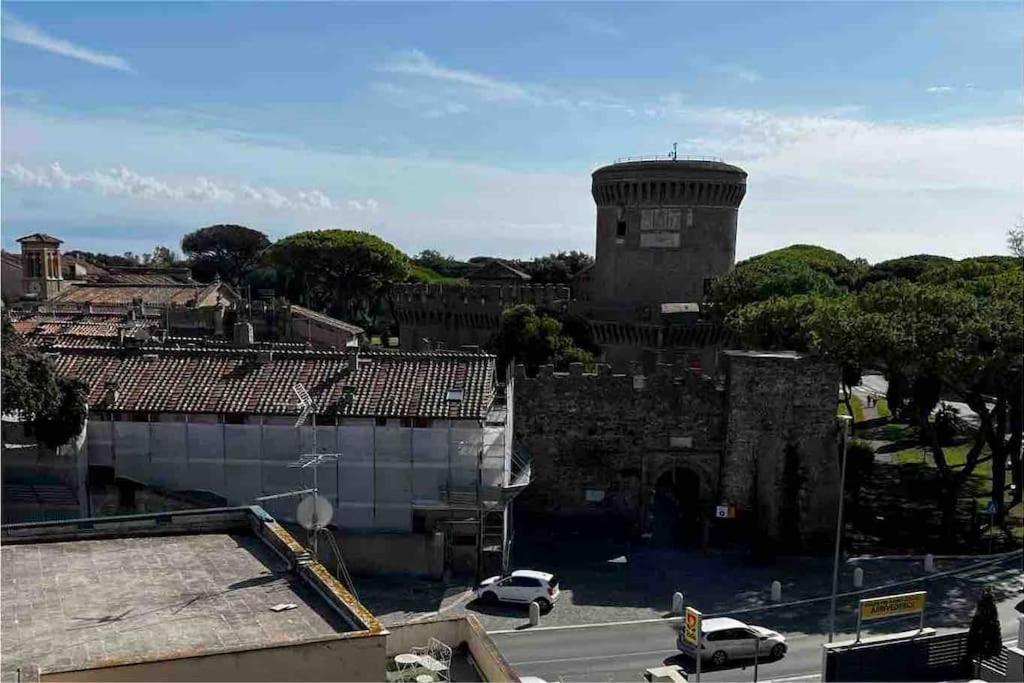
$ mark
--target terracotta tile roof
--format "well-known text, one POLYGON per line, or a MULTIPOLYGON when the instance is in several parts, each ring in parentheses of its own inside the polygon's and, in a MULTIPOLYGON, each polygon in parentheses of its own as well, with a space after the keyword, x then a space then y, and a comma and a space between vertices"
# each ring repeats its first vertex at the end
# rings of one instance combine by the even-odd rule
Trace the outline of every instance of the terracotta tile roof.
POLYGON ((27 338, 30 344, 37 346, 60 345, 65 344, 68 339, 83 337, 118 338, 120 329, 131 327, 142 327, 154 330, 161 327, 159 317, 148 317, 135 321, 131 319, 127 311, 105 315, 84 312, 76 313, 60 311, 51 313, 38 312, 11 311, 11 317, 14 330, 27 338))
POLYGON ((147 285, 151 284, 158 285, 164 284, 179 285, 183 284, 196 285, 201 284, 192 279, 191 272, 188 268, 167 268, 141 267, 112 267, 98 280, 103 283, 109 283, 147 285))
POLYGON ((86 283, 73 285, 51 301, 55 304, 92 304, 122 306, 131 304, 135 299, 142 299, 145 304, 187 306, 201 299, 219 285, 215 284, 204 285, 165 284, 131 285, 108 283, 86 283))
POLYGON ((17 239, 16 241, 20 243, 23 242, 43 242, 55 244, 60 244, 64 241, 50 235, 43 233, 32 233, 34 234, 27 235, 17 239))
POLYGON ((361 335, 365 333, 364 329, 360 327, 312 310, 304 307, 293 304, 289 306, 289 311, 292 316, 300 318, 307 318, 341 330, 355 336, 361 335))
POLYGON ((273 352, 209 348, 147 348, 130 351, 119 349, 74 349, 66 347, 57 350, 55 361, 60 372, 83 379, 90 385, 89 403, 93 410, 203 413, 294 414, 293 383, 302 382, 320 407, 319 413, 361 417, 453 417, 479 419, 485 417, 494 397, 495 357, 481 352, 444 351, 420 353, 382 351, 342 352, 279 350, 273 352), (462 401, 448 401, 449 389, 462 388, 462 401), (111 404, 107 386, 112 382, 117 386, 117 400, 111 404))
POLYGON ((7 268, 13 268, 22 269, 22 261, 20 255, 5 251, 0 251, 0 259, 2 259, 3 266, 7 268))

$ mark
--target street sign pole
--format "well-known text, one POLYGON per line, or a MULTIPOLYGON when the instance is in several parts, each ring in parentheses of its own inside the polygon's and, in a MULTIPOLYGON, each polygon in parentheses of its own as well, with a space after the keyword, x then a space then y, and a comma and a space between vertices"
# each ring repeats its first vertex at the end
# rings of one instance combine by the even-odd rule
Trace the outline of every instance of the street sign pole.
POLYGON ((692 607, 687 606, 685 611, 683 637, 684 641, 694 646, 695 650, 696 669, 695 671, 697 683, 700 681, 701 667, 701 625, 702 617, 701 612, 692 607))
POLYGON ((828 643, 833 642, 835 630, 836 606, 838 586, 839 561, 843 528, 842 524, 845 492, 845 481, 847 465, 847 436, 848 428, 852 421, 852 416, 839 416, 841 428, 841 450, 842 456, 840 478, 837 521, 834 557, 832 588, 830 602, 828 643))

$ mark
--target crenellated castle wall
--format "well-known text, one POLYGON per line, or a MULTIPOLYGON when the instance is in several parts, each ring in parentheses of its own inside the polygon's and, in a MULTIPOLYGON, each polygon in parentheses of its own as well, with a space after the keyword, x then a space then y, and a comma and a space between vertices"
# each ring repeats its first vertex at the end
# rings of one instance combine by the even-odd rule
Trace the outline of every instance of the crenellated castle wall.
POLYGON ((400 329, 400 344, 403 349, 416 350, 425 345, 424 340, 440 341, 453 348, 464 345, 485 345, 500 326, 501 316, 505 309, 520 304, 527 304, 565 311, 571 296, 569 287, 564 285, 476 285, 404 284, 393 286, 390 292, 394 314, 400 329))
POLYGON ((781 548, 820 549, 834 519, 837 485, 837 432, 834 412, 838 374, 836 366, 810 355, 728 352, 727 376, 722 384, 690 369, 686 363, 662 364, 644 374, 636 362, 620 373, 603 363, 586 373, 582 364, 572 364, 568 373, 557 373, 545 365, 531 378, 522 366, 515 367, 515 444, 532 460, 532 482, 518 503, 526 514, 603 518, 609 526, 632 534, 649 531, 654 523, 656 489, 681 471, 696 482, 692 500, 680 501, 693 526, 707 523, 728 535, 739 528, 781 548), (738 512, 735 520, 714 520, 716 505, 733 504, 738 512))

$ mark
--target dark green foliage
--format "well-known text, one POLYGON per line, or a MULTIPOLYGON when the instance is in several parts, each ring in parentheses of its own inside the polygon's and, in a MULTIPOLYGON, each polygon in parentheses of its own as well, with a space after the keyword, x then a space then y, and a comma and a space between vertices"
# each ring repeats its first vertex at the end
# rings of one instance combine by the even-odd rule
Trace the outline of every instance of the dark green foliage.
POLYGON ((390 284, 405 281, 409 274, 409 258, 389 243, 369 233, 348 230, 330 229, 301 232, 291 235, 275 243, 267 252, 268 261, 277 267, 286 280, 286 290, 289 298, 351 322, 373 325, 373 318, 379 309, 380 298, 385 287, 390 284))
POLYGON ((257 266, 263 253, 271 243, 264 233, 244 226, 222 224, 209 226, 187 234, 182 240, 182 248, 197 279, 208 282, 218 275, 225 281, 234 284, 239 284, 244 275, 257 266))
POLYGON ((997 656, 1002 648, 1002 638, 998 613, 993 595, 990 589, 986 588, 979 599, 970 627, 967 640, 967 649, 968 657, 978 657, 987 658, 997 656))
POLYGON ((64 256, 79 258, 102 268, 117 267, 125 267, 138 266, 140 261, 138 257, 128 251, 125 255, 112 255, 76 250, 64 252, 64 256))
POLYGON ((501 328, 488 345, 497 356, 502 368, 510 362, 523 363, 530 374, 535 374, 539 365, 550 364, 564 371, 572 361, 593 364, 594 358, 591 353, 576 346, 572 338, 563 332, 562 323, 550 314, 536 310, 533 306, 522 304, 504 310, 501 328))
POLYGON ((37 352, 25 347, 6 319, 3 324, 2 354, 2 399, 4 411, 10 413, 16 412, 32 426, 40 441, 52 448, 62 445, 80 433, 83 427, 87 411, 86 386, 82 381, 58 376, 52 364, 37 352))
POLYGON ((936 255, 923 254, 897 258, 881 262, 871 266, 861 284, 866 285, 883 281, 901 279, 912 281, 916 281, 926 272, 934 268, 953 263, 953 259, 936 255))
POLYGON ((542 284, 568 284, 576 274, 595 263, 593 257, 583 252, 577 251, 564 252, 564 251, 526 261, 516 261, 511 265, 531 276, 532 282, 542 284))
POLYGON ((822 301, 818 296, 800 294, 787 297, 776 296, 766 300, 753 302, 733 310, 726 319, 726 323, 739 334, 744 343, 751 347, 772 349, 809 350, 811 339, 808 320, 822 301))
POLYGON ((435 250, 424 250, 412 258, 412 263, 435 274, 441 278, 449 278, 456 279, 463 278, 473 268, 472 264, 456 260, 453 256, 445 256, 435 250))
POLYGON ((821 248, 798 245, 757 256, 739 263, 733 271, 715 279, 712 286, 710 298, 716 312, 724 318, 741 306, 778 297, 782 298, 798 295, 815 295, 825 297, 834 297, 843 294, 848 286, 847 282, 854 279, 858 267, 840 255, 821 248))

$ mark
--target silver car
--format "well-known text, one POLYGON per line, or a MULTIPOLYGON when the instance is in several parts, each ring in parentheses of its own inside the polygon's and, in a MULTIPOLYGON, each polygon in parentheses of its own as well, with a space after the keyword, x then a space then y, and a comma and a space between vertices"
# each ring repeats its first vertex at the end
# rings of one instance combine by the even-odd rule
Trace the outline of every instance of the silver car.
MULTIPOLYGON (((776 631, 756 626, 751 626, 732 618, 712 618, 701 621, 701 661, 709 661, 718 667, 730 660, 751 660, 757 655, 761 660, 772 660, 781 659, 787 652, 785 637, 776 631)), ((681 631, 677 638, 677 646, 679 650, 691 656, 695 656, 695 646, 685 642, 681 631)))

